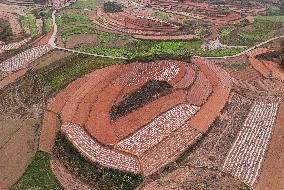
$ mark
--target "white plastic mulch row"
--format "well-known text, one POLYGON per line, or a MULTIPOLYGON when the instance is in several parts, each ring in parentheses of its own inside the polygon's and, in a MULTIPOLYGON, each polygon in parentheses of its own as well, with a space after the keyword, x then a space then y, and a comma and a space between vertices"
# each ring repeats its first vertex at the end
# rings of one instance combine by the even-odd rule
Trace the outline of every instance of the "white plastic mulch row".
POLYGON ((248 185, 253 186, 258 176, 268 143, 270 138, 277 112, 278 104, 277 102, 256 102, 251 109, 250 113, 246 119, 243 127, 239 133, 235 141, 228 154, 222 167, 224 171, 229 173, 238 178, 248 185))
POLYGON ((5 71, 7 72, 16 71, 26 67, 32 62, 43 55, 49 51, 50 51, 50 47, 47 45, 43 45, 41 46, 35 47, 27 50, 16 55, 0 63, 0 71, 5 71))
POLYGON ((148 176, 149 175, 159 170, 160 168, 173 161, 183 152, 189 147, 195 143, 201 136, 201 133, 200 133, 195 129, 186 124, 184 124, 170 135, 164 140, 156 146, 150 149, 144 153, 140 160, 144 175, 148 176))
POLYGON ((175 78, 178 73, 179 73, 180 69, 179 65, 174 62, 170 61, 158 61, 160 62, 144 63, 139 63, 134 66, 133 69, 120 77, 115 81, 116 84, 125 85, 129 85, 146 82, 146 81, 151 80, 157 80, 170 81, 175 78))
POLYGON ((0 52, 2 52, 8 50, 17 49, 21 47, 21 46, 25 44, 32 39, 30 38, 26 38, 28 39, 25 39, 21 41, 13 43, 7 44, 1 44, 0 42, 0 52))
POLYGON ((134 154, 140 156, 146 151, 152 147, 153 147, 162 141, 172 133, 183 125, 185 121, 195 114, 199 109, 199 107, 194 106, 187 104, 181 104, 176 106, 168 111, 162 114, 156 118, 151 122, 130 136, 123 140, 119 142, 116 146, 117 149, 134 154))
POLYGON ((79 150, 82 155, 86 157, 93 162, 98 163, 103 166, 112 168, 136 173, 140 173, 140 168, 139 161, 135 158, 129 155, 126 155, 103 146, 97 142, 80 126, 76 124, 66 123, 62 125, 61 129, 73 145, 79 150))

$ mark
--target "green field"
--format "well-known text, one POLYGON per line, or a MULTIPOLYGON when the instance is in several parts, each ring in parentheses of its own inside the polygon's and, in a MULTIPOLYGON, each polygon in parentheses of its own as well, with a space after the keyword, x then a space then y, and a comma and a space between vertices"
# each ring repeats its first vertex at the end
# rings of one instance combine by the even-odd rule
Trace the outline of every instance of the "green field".
POLYGON ((94 0, 77 0, 76 2, 71 4, 69 7, 69 8, 80 9, 86 9, 90 10, 95 11, 97 7, 96 2, 98 1, 94 0))
POLYGON ((140 41, 131 42, 123 47, 113 48, 77 48, 77 50, 85 52, 97 54, 108 55, 119 57, 125 57, 129 59, 145 58, 149 57, 154 57, 168 59, 166 58, 176 59, 180 59, 185 60, 192 56, 196 55, 206 57, 211 57, 228 56, 237 54, 245 50, 245 48, 237 48, 217 50, 205 51, 201 50, 201 41, 158 41, 138 40, 140 41))
POLYGON ((251 24, 246 24, 252 28, 252 31, 247 32, 243 31, 239 28, 229 32, 227 30, 223 30, 223 32, 221 32, 221 40, 223 44, 232 45, 251 46, 255 45, 272 37, 273 37, 274 32, 278 30, 282 25, 284 21, 284 16, 255 16, 255 22, 251 24))
POLYGON ((20 19, 20 23, 22 27, 23 28, 28 28, 30 31, 32 36, 36 36, 37 34, 36 18, 35 17, 33 14, 30 13, 25 16, 20 16, 19 21, 20 19))
POLYGON ((55 90, 61 90, 74 80, 83 76, 86 74, 101 68, 109 66, 115 64, 121 64, 125 63, 121 60, 116 60, 91 56, 78 55, 74 54, 66 58, 64 58, 51 65, 47 67, 45 67, 37 71, 40 77, 41 75, 42 82, 44 86, 48 86, 54 89, 55 90))
POLYGON ((108 33, 97 30, 96 29, 91 27, 90 24, 92 22, 87 16, 76 13, 68 12, 67 13, 63 13, 58 16, 57 19, 58 27, 59 25, 61 39, 65 42, 69 36, 76 34, 95 34, 97 37, 97 43, 99 44, 103 44, 108 42, 120 40, 124 40, 128 39, 128 36, 108 33))
POLYGON ((22 176, 13 186, 8 189, 11 190, 25 190, 32 189, 51 190, 63 190, 63 189, 57 180, 53 175, 51 170, 50 167, 49 161, 50 157, 47 153, 41 152, 37 152, 33 159, 33 160, 26 170, 22 176))

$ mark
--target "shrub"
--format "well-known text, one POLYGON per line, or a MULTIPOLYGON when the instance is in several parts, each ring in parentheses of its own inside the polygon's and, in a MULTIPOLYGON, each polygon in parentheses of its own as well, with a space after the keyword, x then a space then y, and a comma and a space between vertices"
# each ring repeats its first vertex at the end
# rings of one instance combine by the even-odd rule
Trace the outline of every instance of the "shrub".
POLYGON ((109 2, 105 2, 104 5, 104 11, 107 13, 109 13, 122 12, 122 8, 124 7, 116 2, 107 1, 109 2))

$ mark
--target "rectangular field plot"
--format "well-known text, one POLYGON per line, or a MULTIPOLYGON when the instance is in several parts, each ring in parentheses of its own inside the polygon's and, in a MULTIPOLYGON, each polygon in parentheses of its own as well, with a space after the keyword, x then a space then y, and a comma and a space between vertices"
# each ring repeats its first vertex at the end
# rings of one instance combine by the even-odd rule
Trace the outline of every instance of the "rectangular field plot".
POLYGON ((228 154, 222 167, 223 171, 227 172, 238 178, 248 185, 253 186, 258 176, 267 146, 273 127, 277 111, 278 106, 278 102, 255 102, 251 109, 249 114, 245 121, 244 125, 237 137, 231 149, 228 154))

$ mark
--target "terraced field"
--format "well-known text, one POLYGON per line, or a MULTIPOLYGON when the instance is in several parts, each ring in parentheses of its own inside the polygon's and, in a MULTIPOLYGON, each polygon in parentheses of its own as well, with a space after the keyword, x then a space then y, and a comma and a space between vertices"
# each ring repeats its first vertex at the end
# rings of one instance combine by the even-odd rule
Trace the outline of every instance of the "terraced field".
MULTIPOLYGON (((281 129, 284 88, 284 71, 280 64, 283 60, 283 46, 281 42, 284 19, 281 15, 280 2, 254 1, 221 1, 181 1, 119 0, 112 2, 92 0, 65 1, 61 0, 49 1, 50 9, 44 6, 47 2, 39 0, 26 0, 16 1, 10 0, 2 3, 5 15, 0 17, 10 24, 12 33, 0 40, 0 123, 9 128, 1 128, 2 133, 0 153, 9 150, 9 154, 0 154, 0 161, 13 154, 13 149, 9 148, 17 137, 22 135, 15 130, 31 124, 29 138, 22 137, 16 147, 24 146, 22 153, 28 147, 35 156, 28 168, 24 163, 10 176, 6 175, 8 170, 18 165, 20 154, 8 162, 4 174, 0 173, 0 184, 16 183, 10 189, 97 189, 101 190, 120 189, 126 190, 183 189, 256 189, 265 190, 270 186, 276 190, 284 188, 281 178, 283 168, 281 152, 281 129), (17 21, 12 23, 11 19, 19 18, 20 33, 14 32, 17 21), (16 182, 15 176, 21 176, 19 169, 27 167, 21 178, 16 182), (16 121, 23 122, 18 126, 14 125, 16 121), (279 162, 270 162, 277 158, 279 162)), ((4 34, 0 27, 0 37, 4 34)))

